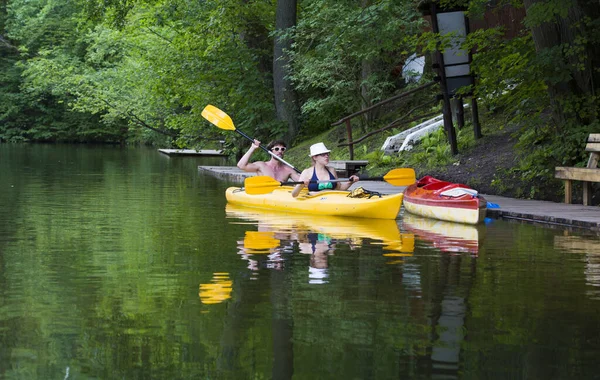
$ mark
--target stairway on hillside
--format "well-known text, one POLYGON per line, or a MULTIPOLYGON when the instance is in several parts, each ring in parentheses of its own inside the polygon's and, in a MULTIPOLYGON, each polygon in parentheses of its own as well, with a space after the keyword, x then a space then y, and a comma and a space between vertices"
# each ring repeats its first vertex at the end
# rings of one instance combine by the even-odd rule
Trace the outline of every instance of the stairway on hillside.
POLYGON ((386 139, 381 149, 387 154, 397 154, 398 152, 412 149, 413 145, 424 136, 443 127, 443 115, 439 115, 416 126, 408 129, 386 139))

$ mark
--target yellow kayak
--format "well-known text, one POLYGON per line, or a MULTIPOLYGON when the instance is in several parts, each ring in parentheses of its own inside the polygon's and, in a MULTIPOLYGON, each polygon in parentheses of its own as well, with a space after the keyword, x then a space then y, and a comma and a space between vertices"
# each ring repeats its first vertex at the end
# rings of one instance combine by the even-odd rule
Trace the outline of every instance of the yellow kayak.
POLYGON ((270 244, 277 244, 276 239, 286 235, 301 235, 307 232, 312 232, 326 235, 332 238, 339 239, 361 240, 366 239, 379 240, 385 250, 411 255, 414 249, 414 235, 410 233, 401 233, 397 222, 393 220, 354 218, 334 216, 321 216, 316 218, 311 215, 295 213, 278 212, 245 207, 229 203, 226 207, 227 217, 253 221, 257 221, 260 231, 253 231, 255 235, 251 237, 247 236, 247 242, 253 246, 260 246, 270 244), (265 231, 273 233, 267 237, 265 231))
POLYGON ((229 203, 256 208, 314 215, 347 216, 358 218, 396 219, 400 210, 403 197, 403 193, 359 198, 349 198, 350 191, 322 191, 313 193, 303 190, 297 198, 292 198, 291 189, 278 188, 266 194, 247 194, 243 188, 231 187, 226 190, 226 198, 229 203))

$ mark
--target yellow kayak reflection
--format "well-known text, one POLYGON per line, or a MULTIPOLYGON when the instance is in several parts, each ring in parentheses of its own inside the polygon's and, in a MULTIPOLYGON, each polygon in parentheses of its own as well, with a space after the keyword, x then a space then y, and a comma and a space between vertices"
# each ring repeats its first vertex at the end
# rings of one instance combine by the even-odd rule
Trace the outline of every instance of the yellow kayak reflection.
POLYGON ((271 253, 271 250, 277 248, 281 243, 280 239, 276 238, 274 231, 246 231, 243 243, 246 253, 251 254, 267 254, 271 253))
POLYGON ((203 304, 217 304, 231 298, 232 287, 233 283, 229 276, 229 273, 214 273, 210 283, 201 283, 199 286, 199 296, 203 304))
POLYGON ((405 212, 402 218, 402 224, 403 230, 413 233, 419 239, 430 243, 436 248, 443 252, 454 252, 458 253, 467 252, 477 256, 479 252, 480 245, 484 237, 486 228, 484 224, 474 225, 444 221, 428 218, 418 216, 405 212))
POLYGON ((366 219, 358 218, 288 213, 249 208, 237 205, 226 204, 226 213, 228 218, 235 218, 257 222, 259 228, 257 232, 247 231, 244 241, 247 253, 265 248, 273 248, 277 246, 278 240, 286 236, 292 239, 299 234, 309 232, 326 235, 334 239, 345 239, 355 244, 360 244, 364 238, 380 241, 380 243, 372 243, 382 245, 384 250, 391 252, 385 256, 410 256, 414 250, 414 237, 411 233, 401 234, 396 220, 374 219, 366 219))

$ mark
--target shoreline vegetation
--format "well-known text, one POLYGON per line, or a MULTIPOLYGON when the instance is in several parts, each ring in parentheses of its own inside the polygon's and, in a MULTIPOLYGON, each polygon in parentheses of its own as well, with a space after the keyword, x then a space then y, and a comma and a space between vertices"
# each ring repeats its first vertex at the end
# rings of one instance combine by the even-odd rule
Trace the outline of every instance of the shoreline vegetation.
MULTIPOLYGON (((457 48, 454 34, 433 34, 423 0, 345 2, 337 0, 209 1, 119 1, 7 0, 0 7, 0 143, 46 142, 144 144, 165 148, 223 149, 234 157, 247 150, 248 142, 232 133, 225 133, 204 120, 200 111, 209 103, 229 113, 239 128, 262 142, 283 138, 291 147, 286 156, 298 167, 308 167, 308 145, 321 141, 336 148, 336 160, 348 159, 345 126, 330 127, 335 121, 363 110, 373 110, 352 120, 355 139, 400 121, 440 113, 438 85, 400 100, 397 96, 434 82, 437 53, 457 48), (422 61, 423 73, 406 70, 413 60, 422 61), (374 105, 392 98, 395 102, 371 109, 374 105)), ((431 0, 442 8, 463 9, 471 25, 458 50, 471 52, 469 67, 475 84, 459 89, 458 96, 477 96, 483 138, 476 140, 469 124, 457 131, 458 155, 452 155, 443 130, 424 137, 412 151, 386 156, 380 150, 384 138, 409 127, 408 122, 373 136, 354 146, 354 159, 369 160, 368 175, 377 175, 398 167, 413 167, 419 176, 430 175, 465 184, 486 193, 519 198, 561 201, 563 192, 562 182, 554 178, 555 166, 585 166, 587 155, 583 148, 586 136, 600 130, 600 49, 600 7, 592 0, 546 1, 431 0)), ((594 183, 592 205, 600 205, 600 188, 594 183)), ((574 202, 581 202, 581 183, 574 183, 574 202)))

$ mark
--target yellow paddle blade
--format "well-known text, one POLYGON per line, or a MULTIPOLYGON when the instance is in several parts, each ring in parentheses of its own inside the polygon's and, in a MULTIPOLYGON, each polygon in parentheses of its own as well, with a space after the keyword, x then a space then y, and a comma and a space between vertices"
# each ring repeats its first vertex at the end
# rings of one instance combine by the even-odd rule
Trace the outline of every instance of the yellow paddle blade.
POLYGON ((385 175, 383 176, 383 180, 395 186, 407 186, 412 184, 416 182, 416 175, 414 169, 410 168, 398 168, 390 171, 385 175))
POLYGON ((215 273, 210 283, 203 283, 199 284, 199 296, 203 304, 217 304, 231 298, 231 296, 233 281, 229 277, 229 273, 215 273))
POLYGON ((221 129, 235 131, 236 129, 230 116, 221 110, 216 107, 211 105, 207 105, 204 109, 201 114, 204 118, 221 129))
POLYGON ((246 253, 261 254, 268 254, 272 252, 270 250, 277 248, 280 244, 280 240, 275 237, 275 233, 271 231, 246 231, 244 242, 244 248, 246 249, 246 253))
POLYGON ((266 194, 271 192, 277 188, 281 186, 281 182, 278 181, 269 176, 253 176, 245 179, 244 184, 245 189, 246 193, 251 195, 266 194))

